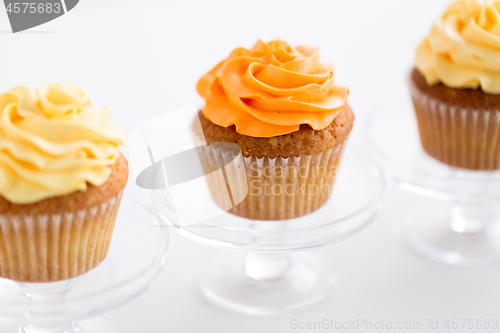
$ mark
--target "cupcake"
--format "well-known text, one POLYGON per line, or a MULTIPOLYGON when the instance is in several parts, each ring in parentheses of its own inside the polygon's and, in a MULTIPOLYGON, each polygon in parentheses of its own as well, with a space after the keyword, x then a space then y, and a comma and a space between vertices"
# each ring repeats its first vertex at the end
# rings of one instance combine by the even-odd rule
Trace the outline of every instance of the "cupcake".
MULTIPOLYGON (((231 164, 235 170, 226 170, 229 185, 241 182, 241 173, 247 184, 241 187, 249 190, 244 200, 234 206, 229 212, 242 217, 258 220, 279 220, 296 218, 315 211, 323 205, 331 194, 336 174, 348 136, 353 126, 354 116, 347 102, 348 88, 334 85, 333 65, 319 63, 319 49, 305 46, 292 47, 284 41, 278 40, 266 43, 259 40, 251 49, 237 48, 224 60, 202 77, 197 84, 197 91, 205 99, 205 106, 198 114, 206 143, 226 142, 238 144, 242 157, 231 164)), ((212 149, 201 158, 206 169, 219 169, 228 158, 223 150, 212 149)), ((224 208, 226 189, 214 182, 208 184, 214 201, 224 208)))
POLYGON ((85 273, 99 265, 105 258, 109 247, 118 210, 128 175, 128 163, 117 147, 124 142, 124 133, 121 127, 109 125, 110 109, 106 108, 99 110, 93 109, 90 99, 79 87, 69 84, 48 84, 33 91, 23 86, 17 86, 0 95, 0 277, 25 282, 50 282, 72 278, 85 273))
POLYGON ((411 73, 410 88, 417 119, 423 149, 431 156, 448 165, 473 170, 493 170, 500 169, 500 0, 487 0, 483 3, 471 0, 461 0, 450 5, 446 11, 433 25, 429 36, 418 46, 416 54, 416 66, 411 73))

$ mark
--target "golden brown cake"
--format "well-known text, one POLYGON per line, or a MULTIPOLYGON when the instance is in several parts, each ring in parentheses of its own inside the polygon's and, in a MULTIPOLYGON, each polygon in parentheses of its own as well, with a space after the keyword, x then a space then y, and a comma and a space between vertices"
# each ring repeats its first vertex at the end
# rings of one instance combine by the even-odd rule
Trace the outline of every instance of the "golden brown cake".
POLYGON ((67 195, 47 198, 30 204, 16 204, 11 202, 0 196, 0 214, 4 214, 9 213, 15 215, 40 214, 51 214, 63 211, 76 211, 101 204, 118 195, 125 187, 128 177, 128 163, 124 155, 120 153, 118 158, 115 163, 111 167, 111 172, 107 181, 103 184, 98 186, 88 183, 86 191, 76 191, 67 195))
POLYGON ((434 23, 430 36, 419 45, 416 55, 416 68, 412 71, 410 79, 410 89, 417 118, 422 146, 429 155, 442 162, 451 166, 474 170, 500 170, 500 80, 498 62, 500 53, 495 45, 500 37, 499 23, 500 11, 500 1, 496 0, 482 3, 474 0, 462 0, 451 4, 441 18, 434 23))
POLYGON ((298 131, 283 135, 267 138, 253 137, 240 134, 236 131, 235 126, 225 127, 219 126, 206 119, 200 111, 199 117, 207 143, 216 142, 229 142, 238 144, 243 154, 248 157, 254 155, 260 158, 267 156, 272 158, 277 156, 284 157, 300 156, 315 153, 320 153, 337 145, 344 143, 347 139, 353 125, 354 119, 354 115, 350 107, 346 104, 343 111, 335 119, 332 123, 325 128, 320 130, 313 130, 309 125, 301 125, 298 131))
MULTIPOLYGON (((346 140, 353 126, 354 116, 347 103, 348 89, 333 85, 333 66, 319 64, 319 49, 301 46, 295 48, 282 41, 264 42, 258 41, 252 49, 237 48, 222 62, 200 79, 196 88, 207 104, 199 116, 206 143, 223 142, 235 143, 240 147, 243 157, 235 163, 235 169, 227 173, 230 183, 237 183, 245 178, 248 196, 228 212, 242 217, 259 220, 279 220, 295 218, 313 212, 322 206, 330 196, 346 140), (244 175, 240 170, 244 166, 244 175)), ((223 151, 200 155, 206 170, 213 170, 224 163, 223 151)), ((227 189, 208 180, 213 199, 222 207, 227 189)))
POLYGON ((108 124, 110 109, 94 110, 86 94, 78 87, 71 85, 50 84, 33 91, 20 85, 0 95, 0 111, 5 116, 0 123, 0 144, 3 148, 0 153, 0 277, 25 282, 50 282, 72 278, 87 272, 102 263, 108 251, 119 207, 128 176, 128 162, 118 149, 118 145, 123 143, 123 129, 108 124))
POLYGON ((419 71, 414 69, 411 76, 411 81, 413 101, 419 128, 422 146, 429 155, 446 164, 457 167, 475 170, 491 170, 500 169, 500 95, 485 94, 481 89, 456 89, 450 88, 441 83, 431 86, 427 85, 425 79, 419 71))

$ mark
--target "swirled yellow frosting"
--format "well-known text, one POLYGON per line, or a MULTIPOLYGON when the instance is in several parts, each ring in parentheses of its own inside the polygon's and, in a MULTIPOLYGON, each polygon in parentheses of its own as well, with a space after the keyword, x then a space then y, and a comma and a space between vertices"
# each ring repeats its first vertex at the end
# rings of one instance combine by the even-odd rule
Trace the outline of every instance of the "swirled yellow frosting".
POLYGON ((451 4, 443 15, 433 24, 430 34, 419 46, 416 53, 416 67, 423 75, 430 86, 440 82, 451 88, 481 88, 485 93, 496 94, 500 93, 500 0, 487 0, 482 4, 474 0, 462 0, 451 4))
POLYGON ((79 190, 86 190, 88 183, 98 186, 103 184, 109 177, 111 170, 110 166, 114 164, 119 154, 118 145, 124 144, 124 132, 121 127, 108 124, 112 110, 108 108, 97 110, 92 107, 92 102, 83 90, 73 84, 48 84, 33 91, 24 86, 16 86, 0 95, 0 195, 12 203, 27 204, 51 197, 64 195, 79 190))
POLYGON ((205 100, 205 107, 202 111, 205 117, 216 124, 225 127, 235 125, 238 133, 254 137, 270 137, 290 133, 298 130, 301 124, 307 124, 317 131, 327 127, 341 113, 346 102, 349 91, 347 88, 334 85, 333 65, 319 63, 319 49, 305 46, 292 47, 285 42, 278 40, 266 43, 259 40, 251 49, 239 48, 232 51, 228 57, 203 76, 198 82, 197 91, 205 100))

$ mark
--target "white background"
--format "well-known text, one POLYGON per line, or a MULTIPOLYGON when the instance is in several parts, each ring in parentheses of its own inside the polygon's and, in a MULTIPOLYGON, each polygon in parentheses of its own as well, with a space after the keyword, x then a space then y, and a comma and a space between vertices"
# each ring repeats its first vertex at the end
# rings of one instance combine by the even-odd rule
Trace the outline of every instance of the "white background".
MULTIPOLYGON (((293 44, 310 44, 322 47, 321 61, 335 63, 336 82, 351 87, 349 102, 357 116, 356 124, 360 124, 373 107, 392 99, 407 96, 405 77, 412 65, 416 44, 428 33, 432 22, 446 7, 447 1, 428 0, 328 1, 183 1, 81 0, 77 7, 63 17, 25 32, 11 35, 6 12, 0 8, 0 92, 18 84, 24 84, 34 88, 49 82, 71 82, 80 85, 92 97, 95 107, 110 106, 113 110, 112 123, 122 125, 128 133, 139 124, 166 111, 201 101, 195 91, 196 80, 237 46, 251 47, 258 38, 268 41, 279 37, 293 44)), ((110 313, 124 332, 270 332, 274 333, 304 331, 290 328, 292 318, 303 322, 327 319, 337 321, 364 319, 381 322, 423 321, 425 328, 429 320, 464 319, 500 319, 499 265, 476 268, 449 267, 428 261, 411 252, 401 240, 397 231, 409 207, 424 200, 390 186, 385 197, 385 210, 382 217, 368 229, 349 240, 314 252, 334 265, 338 278, 333 294, 321 303, 301 311, 274 317, 258 317, 227 313, 211 306, 200 295, 194 285, 198 264, 222 252, 172 234, 166 273, 154 287, 130 303, 110 313)))

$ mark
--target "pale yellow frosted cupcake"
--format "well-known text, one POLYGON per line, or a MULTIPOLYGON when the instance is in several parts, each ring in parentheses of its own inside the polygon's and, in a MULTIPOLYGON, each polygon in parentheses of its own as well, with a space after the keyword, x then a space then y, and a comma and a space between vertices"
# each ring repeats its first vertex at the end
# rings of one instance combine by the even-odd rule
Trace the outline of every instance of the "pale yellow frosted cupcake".
POLYGON ((125 141, 122 127, 109 125, 110 109, 93 109, 90 99, 79 87, 69 84, 48 84, 33 91, 23 86, 17 86, 0 95, 0 277, 27 282, 45 282, 69 279, 87 272, 101 263, 107 254, 119 206, 128 175, 128 163, 117 147, 125 141))
POLYGON ((411 72, 410 87, 418 124, 422 147, 428 154, 443 163, 456 167, 474 170, 500 170, 500 0, 477 1, 473 0, 460 0, 450 4, 442 16, 435 21, 428 37, 417 47, 415 69, 411 72))

